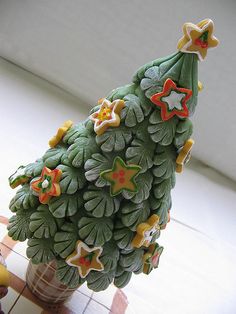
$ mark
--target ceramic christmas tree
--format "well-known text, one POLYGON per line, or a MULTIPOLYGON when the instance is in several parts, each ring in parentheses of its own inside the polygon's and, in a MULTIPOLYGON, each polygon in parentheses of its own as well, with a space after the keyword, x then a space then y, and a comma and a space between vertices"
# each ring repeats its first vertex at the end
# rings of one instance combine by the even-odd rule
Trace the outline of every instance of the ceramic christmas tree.
POLYGON ((201 88, 197 71, 198 61, 205 58, 208 48, 214 47, 219 43, 213 35, 213 21, 206 19, 197 24, 187 23, 183 26, 184 36, 179 40, 177 53, 156 60, 141 67, 134 76, 131 84, 116 89, 98 101, 98 105, 94 107, 86 121, 77 124, 67 121, 58 129, 57 133, 49 142, 50 147, 42 157, 29 165, 21 166, 9 179, 11 187, 21 186, 9 206, 14 215, 10 220, 9 235, 15 240, 24 241, 28 239, 27 255, 35 264, 48 263, 54 259, 57 263, 56 277, 64 284, 75 288, 86 281, 89 288, 95 291, 105 290, 112 282, 118 287, 123 287, 130 281, 132 274, 144 273, 148 274, 157 267, 163 248, 156 242, 170 218, 171 200, 171 190, 175 184, 175 172, 182 172, 183 166, 189 158, 193 142, 190 138, 192 133, 192 124, 189 118, 196 110, 198 92, 201 88))

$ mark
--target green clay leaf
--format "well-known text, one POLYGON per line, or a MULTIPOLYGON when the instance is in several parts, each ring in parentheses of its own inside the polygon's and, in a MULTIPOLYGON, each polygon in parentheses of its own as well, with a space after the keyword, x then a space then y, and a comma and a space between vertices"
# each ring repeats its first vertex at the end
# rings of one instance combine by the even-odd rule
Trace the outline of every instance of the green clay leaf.
POLYGON ((26 251, 27 257, 31 259, 34 264, 45 263, 47 263, 52 260, 55 259, 55 256, 53 247, 54 243, 53 238, 45 239, 46 238, 39 239, 35 239, 33 238, 28 240, 27 245, 28 243, 28 247, 26 251))
POLYGON ((118 288, 124 288, 129 282, 132 276, 132 272, 124 271, 120 272, 118 273, 120 274, 116 274, 114 281, 114 285, 118 288))
POLYGON ((131 249, 131 243, 133 239, 134 235, 134 232, 128 228, 123 225, 120 221, 117 221, 114 232, 114 240, 115 240, 118 247, 123 250, 127 249, 131 249))
POLYGON ((90 136, 91 137, 80 137, 77 139, 75 141, 68 149, 68 158, 74 167, 81 167, 85 162, 88 159, 95 153, 99 150, 94 137, 90 136))
POLYGON ((121 209, 122 214, 121 218, 122 222, 125 226, 130 228, 131 230, 136 231, 136 229, 137 225, 145 221, 146 221, 149 216, 150 212, 150 208, 149 202, 145 201, 143 202, 138 204, 127 202, 125 203, 121 209))
POLYGON ((21 189, 18 190, 16 194, 11 201, 9 207, 12 212, 15 212, 19 210, 20 209, 25 209, 36 208, 39 203, 38 197, 35 196, 31 190, 29 184, 24 184, 21 189))
POLYGON ((36 162, 28 164, 25 169, 25 174, 30 177, 35 177, 40 175, 44 166, 44 163, 42 159, 38 159, 37 161, 36 159, 36 162))
POLYGON ((182 147, 187 140, 191 137, 193 130, 193 126, 191 120, 187 119, 183 120, 180 120, 178 124, 177 125, 176 132, 174 140, 174 145, 178 148, 182 147))
POLYGON ((119 250, 117 247, 115 242, 113 241, 109 241, 104 245, 102 253, 99 259, 101 259, 100 260, 104 267, 103 273, 109 272, 117 267, 117 263, 119 258, 119 250))
POLYGON ((108 217, 110 216, 119 210, 119 207, 120 203, 119 199, 112 197, 108 191, 104 189, 102 190, 98 188, 92 186, 84 193, 83 197, 85 201, 85 206, 84 204, 85 209, 89 212, 95 217, 99 218, 104 216, 108 217))
POLYGON ((78 239, 78 228, 75 224, 71 223, 65 223, 61 228, 61 230, 55 234, 54 239, 55 243, 54 246, 55 252, 61 256, 63 258, 65 258, 69 256, 75 249, 76 243, 78 239))
POLYGON ((143 260, 144 250, 142 249, 136 249, 132 251, 127 253, 128 254, 121 254, 119 262, 120 266, 126 271, 132 272, 139 271, 141 267, 142 269, 143 264, 143 260))
POLYGON ((131 201, 137 204, 142 202, 147 199, 148 199, 152 185, 153 177, 150 171, 146 171, 146 172, 141 174, 136 178, 137 188, 138 192, 136 193, 125 191, 122 192, 123 196, 127 199, 131 199, 131 201))
POLYGON ((72 126, 67 132, 64 136, 63 138, 63 142, 69 145, 73 144, 75 141, 76 140, 81 137, 88 137, 90 134, 90 130, 87 128, 86 127, 84 122, 82 122, 77 125, 72 126))
POLYGON ((29 228, 30 217, 34 211, 33 209, 29 209, 27 210, 18 210, 16 215, 12 216, 9 220, 9 223, 7 227, 8 231, 8 234, 13 240, 18 241, 24 241, 28 238, 32 238, 32 233, 29 228))
POLYGON ((60 179, 60 185, 62 193, 73 194, 78 190, 82 189, 86 183, 86 181, 83 170, 82 169, 78 169, 64 165, 60 165, 56 168, 59 169, 62 171, 61 181, 60 179))
POLYGON ((43 157, 43 160, 45 164, 45 166, 50 168, 50 169, 54 168, 58 166, 65 156, 66 150, 68 149, 64 146, 58 145, 55 147, 51 148, 48 150, 46 152, 43 157))
POLYGON ((114 151, 120 151, 124 149, 127 144, 129 144, 132 139, 132 131, 124 126, 120 125, 119 128, 109 128, 101 135, 97 135, 96 137, 96 141, 102 150, 103 151, 108 153, 114 151))
POLYGON ((84 202, 82 196, 80 192, 71 195, 65 194, 61 194, 59 197, 51 198, 49 202, 49 209, 55 218, 63 218, 68 216, 72 216, 82 207, 84 202))
POLYGON ((145 116, 149 115, 152 110, 153 107, 154 109, 154 105, 145 95, 145 94, 139 86, 135 91, 135 93, 138 97, 140 101, 140 104, 141 106, 145 116))
POLYGON ((102 291, 108 288, 108 287, 112 282, 115 276, 115 271, 111 271, 106 273, 95 271, 91 271, 86 278, 87 280, 87 284, 88 288, 96 292, 102 291))
POLYGON ((173 186, 172 183, 172 177, 171 177, 167 179, 158 178, 154 179, 153 190, 153 191, 155 198, 159 199, 163 199, 163 197, 169 198, 170 192, 173 186))
POLYGON ((151 115, 149 120, 150 124, 148 128, 148 132, 149 132, 151 137, 154 142, 159 143, 164 146, 170 145, 172 142, 175 135, 176 127, 176 125, 178 121, 179 120, 175 117, 172 118, 167 121, 163 121, 161 117, 160 112, 157 108, 151 115))
POLYGON ((130 85, 126 85, 113 90, 111 92, 106 98, 110 100, 111 101, 118 99, 123 99, 126 95, 131 94, 133 94, 135 90, 136 86, 135 84, 128 84, 130 85))
POLYGON ((60 259, 61 260, 57 260, 57 266, 56 275, 57 279, 63 283, 65 285, 71 288, 73 288, 78 287, 84 283, 85 279, 81 278, 79 275, 79 273, 77 267, 72 267, 67 264, 64 260, 60 259))
POLYGON ((35 238, 49 238, 53 237, 57 230, 57 225, 55 220, 52 214, 51 214, 47 205, 40 205, 35 212, 31 215, 30 220, 29 228, 32 233, 33 233, 35 238))
POLYGON ((124 97, 125 105, 121 112, 121 119, 124 120, 125 125, 128 127, 133 127, 138 123, 142 122, 144 120, 144 116, 139 99, 136 95, 132 94, 130 94, 124 97))
POLYGON ((166 179, 172 176, 175 171, 176 159, 176 152, 173 146, 164 146, 158 145, 155 155, 154 160, 154 166, 152 169, 154 176, 159 178, 166 179))
POLYGON ((94 246, 103 246, 106 242, 110 240, 112 236, 113 225, 113 221, 111 219, 107 218, 94 218, 84 217, 80 219, 78 224, 79 228, 79 236, 83 239, 86 244, 94 246))

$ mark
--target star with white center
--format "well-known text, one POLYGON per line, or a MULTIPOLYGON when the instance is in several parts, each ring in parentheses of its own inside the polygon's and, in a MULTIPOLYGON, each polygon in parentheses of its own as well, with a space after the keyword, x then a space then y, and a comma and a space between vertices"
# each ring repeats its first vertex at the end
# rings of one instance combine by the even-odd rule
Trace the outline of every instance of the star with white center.
POLYGON ((162 98, 161 100, 167 103, 170 111, 176 108, 178 110, 183 110, 181 101, 185 96, 185 94, 181 93, 177 93, 176 91, 172 90, 168 96, 162 98))

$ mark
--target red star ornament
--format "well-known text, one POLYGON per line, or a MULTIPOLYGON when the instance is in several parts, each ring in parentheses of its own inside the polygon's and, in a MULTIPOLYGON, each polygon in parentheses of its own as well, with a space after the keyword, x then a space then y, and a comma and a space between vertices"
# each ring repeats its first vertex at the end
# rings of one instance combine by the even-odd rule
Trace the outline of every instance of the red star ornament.
POLYGON ((153 103, 161 108, 161 117, 163 121, 167 121, 175 115, 179 116, 180 117, 185 118, 189 116, 189 112, 186 104, 189 99, 191 98, 192 94, 192 90, 184 88, 180 88, 176 86, 176 84, 169 78, 165 81, 162 92, 152 95, 150 99, 153 103))

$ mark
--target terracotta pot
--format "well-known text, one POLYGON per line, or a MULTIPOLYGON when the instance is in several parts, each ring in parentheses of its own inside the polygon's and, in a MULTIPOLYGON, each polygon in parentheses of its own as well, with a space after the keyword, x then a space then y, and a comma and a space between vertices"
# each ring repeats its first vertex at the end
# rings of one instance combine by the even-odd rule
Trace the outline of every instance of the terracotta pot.
POLYGON ((72 295, 74 291, 78 289, 78 287, 74 288, 70 288, 59 281, 56 277, 56 263, 55 261, 45 264, 40 264, 36 265, 29 261, 29 263, 26 274, 26 281, 27 285, 33 294, 38 298, 43 301, 50 304, 57 304, 65 302, 72 295))

